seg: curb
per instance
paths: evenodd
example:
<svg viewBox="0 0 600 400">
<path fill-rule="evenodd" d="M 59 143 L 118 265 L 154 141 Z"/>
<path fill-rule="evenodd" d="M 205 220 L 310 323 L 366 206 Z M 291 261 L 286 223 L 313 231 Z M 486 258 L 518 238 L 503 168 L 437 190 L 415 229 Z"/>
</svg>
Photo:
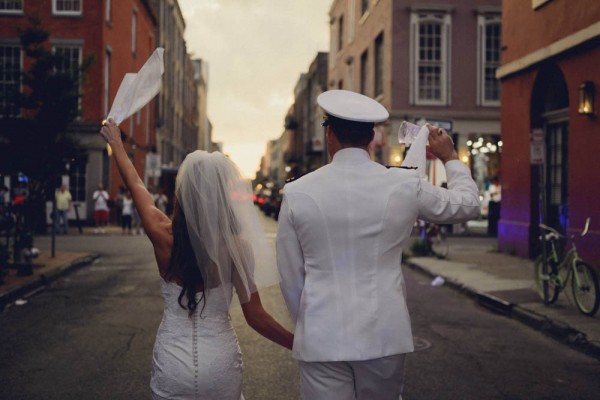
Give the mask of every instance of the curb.
<svg viewBox="0 0 600 400">
<path fill-rule="evenodd" d="M 9 304 L 20 298 L 28 298 L 42 290 L 53 282 L 66 275 L 82 267 L 89 265 L 99 258 L 100 254 L 90 254 L 76 259 L 70 263 L 59 267 L 42 274 L 40 274 L 32 280 L 14 288 L 4 293 L 0 294 L 0 312 Z"/>
<path fill-rule="evenodd" d="M 600 360 L 600 343 L 592 342 L 588 341 L 586 334 L 560 321 L 554 320 L 526 308 L 472 288 L 456 281 L 451 278 L 443 277 L 447 286 L 475 300 L 482 306 L 494 312 L 518 321 L 546 335 L 587 355 Z M 403 260 L 403 263 L 410 268 L 426 275 L 430 277 L 435 278 L 438 274 L 433 273 L 428 269 L 409 260 Z"/>
</svg>

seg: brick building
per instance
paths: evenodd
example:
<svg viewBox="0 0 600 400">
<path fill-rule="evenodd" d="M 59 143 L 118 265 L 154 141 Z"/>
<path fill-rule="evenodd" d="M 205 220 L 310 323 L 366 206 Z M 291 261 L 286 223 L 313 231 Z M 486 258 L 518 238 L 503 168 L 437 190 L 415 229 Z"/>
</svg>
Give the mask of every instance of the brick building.
<svg viewBox="0 0 600 400">
<path fill-rule="evenodd" d="M 403 119 L 413 122 L 430 121 L 453 132 L 461 160 L 470 166 L 482 194 L 491 177 L 499 175 L 500 146 L 500 101 L 499 84 L 494 75 L 500 56 L 501 0 L 452 0 L 442 1 L 374 0 L 334 0 L 330 9 L 330 42 L 328 81 L 328 89 L 346 89 L 362 93 L 379 101 L 390 111 L 390 120 L 377 126 L 372 157 L 383 164 L 400 166 L 405 148 L 397 142 L 397 131 Z M 429 168 L 431 181 L 439 186 L 445 179 L 444 170 L 438 162 L 431 162 Z"/>
<path fill-rule="evenodd" d="M 26 69 L 31 61 L 23 57 L 18 40 L 17 29 L 28 27 L 27 16 L 37 16 L 41 21 L 42 27 L 50 33 L 49 45 L 54 49 L 69 54 L 73 63 L 79 63 L 88 55 L 95 54 L 95 61 L 88 73 L 88 77 L 81 100 L 81 115 L 70 128 L 88 151 L 88 160 L 69 166 L 69 184 L 75 203 L 80 205 L 79 214 L 91 217 L 93 210 L 91 195 L 100 182 L 108 188 L 112 197 L 116 194 L 120 181 L 116 168 L 112 165 L 106 145 L 98 133 L 103 120 L 106 116 L 123 77 L 128 72 L 137 72 L 156 47 L 156 19 L 146 0 L 93 1 L 89 0 L 18 0 L 0 2 L 0 54 L 4 59 L 2 65 L 14 65 L 21 69 Z M 138 172 L 144 177 L 145 154 L 154 143 L 154 106 L 150 104 L 120 125 L 128 138 L 126 146 Z"/>
<path fill-rule="evenodd" d="M 593 98 L 600 82 L 600 4 L 597 0 L 504 0 L 503 5 L 502 65 L 497 75 L 501 79 L 502 95 L 502 127 L 505 157 L 502 163 L 503 178 L 501 218 L 499 224 L 499 245 L 502 250 L 514 252 L 521 256 L 535 256 L 539 250 L 538 241 L 538 223 L 543 222 L 554 227 L 563 233 L 574 234 L 581 232 L 587 217 L 591 217 L 591 232 L 578 243 L 578 249 L 585 259 L 600 267 L 600 209 L 596 202 L 600 193 L 597 151 L 600 147 L 600 128 L 598 100 Z"/>
</svg>

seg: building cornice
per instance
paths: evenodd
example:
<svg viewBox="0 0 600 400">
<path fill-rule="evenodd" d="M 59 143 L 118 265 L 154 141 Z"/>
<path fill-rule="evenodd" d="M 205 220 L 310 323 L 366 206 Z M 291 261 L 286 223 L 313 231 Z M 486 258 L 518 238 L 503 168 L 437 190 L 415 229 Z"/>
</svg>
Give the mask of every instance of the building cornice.
<svg viewBox="0 0 600 400">
<path fill-rule="evenodd" d="M 552 57 L 556 56 L 584 43 L 593 39 L 600 37 L 600 21 L 585 28 L 524 56 L 499 67 L 496 72 L 497 79 L 503 79 L 511 75 L 519 72 Z"/>
</svg>

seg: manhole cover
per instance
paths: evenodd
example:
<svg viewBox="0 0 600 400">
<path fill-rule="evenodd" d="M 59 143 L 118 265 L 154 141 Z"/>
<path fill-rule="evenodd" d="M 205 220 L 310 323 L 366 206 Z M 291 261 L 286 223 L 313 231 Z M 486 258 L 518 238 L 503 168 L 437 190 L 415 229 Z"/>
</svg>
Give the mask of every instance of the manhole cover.
<svg viewBox="0 0 600 400">
<path fill-rule="evenodd" d="M 427 349 L 431 347 L 431 343 L 425 339 L 418 337 L 413 337 L 414 347 L 415 352 L 418 351 L 422 351 Z"/>
</svg>

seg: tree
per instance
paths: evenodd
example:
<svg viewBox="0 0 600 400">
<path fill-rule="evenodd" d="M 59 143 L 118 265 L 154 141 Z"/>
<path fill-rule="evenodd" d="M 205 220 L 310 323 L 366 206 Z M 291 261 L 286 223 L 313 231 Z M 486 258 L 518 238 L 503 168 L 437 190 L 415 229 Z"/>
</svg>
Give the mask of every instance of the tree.
<svg viewBox="0 0 600 400">
<path fill-rule="evenodd" d="M 68 129 L 68 125 L 80 114 L 79 101 L 86 73 L 95 60 L 93 55 L 86 57 L 80 65 L 73 65 L 67 54 L 62 51 L 52 51 L 48 41 L 50 33 L 42 28 L 39 19 L 31 16 L 29 28 L 17 31 L 25 58 L 32 61 L 28 69 L 21 72 L 22 92 L 2 93 L 5 97 L 0 102 L 6 105 L 1 111 L 0 126 L 0 174 L 13 174 L 22 173 L 29 178 L 29 196 L 26 208 L 26 223 L 30 230 L 45 231 L 45 201 L 51 199 L 58 179 L 65 171 L 65 164 L 86 156 L 85 152 L 72 133 Z"/>
</svg>

